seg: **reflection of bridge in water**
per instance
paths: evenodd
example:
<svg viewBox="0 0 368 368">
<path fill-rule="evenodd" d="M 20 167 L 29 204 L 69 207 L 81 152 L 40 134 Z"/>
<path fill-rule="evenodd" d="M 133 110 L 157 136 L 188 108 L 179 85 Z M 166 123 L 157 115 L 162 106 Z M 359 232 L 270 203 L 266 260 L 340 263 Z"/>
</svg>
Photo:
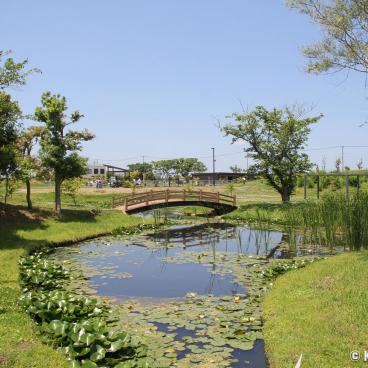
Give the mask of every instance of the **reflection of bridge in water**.
<svg viewBox="0 0 368 368">
<path fill-rule="evenodd" d="M 114 196 L 112 202 L 112 208 L 119 208 L 125 212 L 130 214 L 142 212 L 158 208 L 182 206 L 202 206 L 214 209 L 216 213 L 221 214 L 233 211 L 236 207 L 236 197 L 218 192 L 214 192 L 199 190 L 175 189 L 169 189 L 165 190 L 160 190 L 135 193 L 128 196 Z"/>
<path fill-rule="evenodd" d="M 163 231 L 159 231 L 147 235 L 147 237 L 156 242 L 166 244 L 179 244 L 185 247 L 193 247 L 197 246 L 208 245 L 212 242 L 219 242 L 231 238 L 235 238 L 236 234 L 236 225 L 225 223 L 212 223 L 210 224 L 202 224 L 191 226 L 184 226 L 172 228 Z"/>
</svg>

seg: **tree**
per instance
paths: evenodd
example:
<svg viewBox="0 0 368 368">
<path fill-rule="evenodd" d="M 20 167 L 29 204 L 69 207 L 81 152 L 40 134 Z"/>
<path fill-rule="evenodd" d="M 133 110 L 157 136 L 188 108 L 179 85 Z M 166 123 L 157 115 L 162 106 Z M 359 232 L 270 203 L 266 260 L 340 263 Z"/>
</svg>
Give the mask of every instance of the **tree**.
<svg viewBox="0 0 368 368">
<path fill-rule="evenodd" d="M 191 173 L 196 172 L 201 172 L 206 171 L 206 166 L 200 161 L 196 158 L 178 158 L 176 159 L 162 160 L 153 162 L 154 170 L 160 174 L 164 179 L 170 180 L 171 178 L 175 178 L 178 180 L 182 177 L 187 179 Z"/>
<path fill-rule="evenodd" d="M 188 180 L 189 176 L 194 172 L 203 172 L 207 170 L 206 166 L 200 161 L 196 158 L 179 158 L 174 161 L 174 168 L 175 168 L 178 175 L 180 175 L 187 180 Z"/>
<path fill-rule="evenodd" d="M 249 144 L 245 151 L 256 163 L 250 167 L 250 172 L 256 172 L 266 178 L 269 184 L 278 191 L 281 196 L 283 202 L 288 202 L 293 191 L 296 185 L 296 175 L 310 170 L 313 166 L 309 160 L 308 156 L 302 151 L 310 133 L 310 124 L 315 123 L 323 116 L 321 115 L 309 118 L 302 118 L 304 111 L 298 111 L 294 108 L 274 109 L 269 111 L 262 106 L 257 106 L 254 111 L 242 114 L 236 113 L 232 114 L 229 118 L 235 121 L 235 124 L 227 124 L 222 129 L 226 134 L 233 137 L 232 142 L 241 140 Z"/>
<path fill-rule="evenodd" d="M 160 160 L 158 161 L 153 162 L 153 166 L 156 173 L 160 175 L 161 177 L 162 178 L 168 181 L 173 174 L 173 166 L 175 166 L 174 160 Z"/>
<path fill-rule="evenodd" d="M 16 175 L 18 170 L 17 163 L 17 154 L 16 143 L 20 129 L 20 121 L 22 117 L 22 113 L 18 103 L 12 100 L 10 95 L 3 91 L 7 88 L 26 84 L 26 77 L 33 72 L 39 72 L 38 69 L 25 70 L 28 60 L 24 60 L 18 63 L 11 58 L 7 58 L 0 67 L 0 180 L 5 177 L 5 204 L 8 196 L 15 186 L 12 184 L 16 182 Z M 0 63 L 3 57 L 9 53 L 0 50 Z"/>
<path fill-rule="evenodd" d="M 335 167 L 337 172 L 340 172 L 341 163 L 342 163 L 340 158 L 337 158 L 335 162 Z"/>
<path fill-rule="evenodd" d="M 86 130 L 80 131 L 66 130 L 69 125 L 77 123 L 83 116 L 79 111 L 74 111 L 68 119 L 65 113 L 67 109 L 66 101 L 65 97 L 61 97 L 59 94 L 53 95 L 49 92 L 45 92 L 41 97 L 42 106 L 36 108 L 35 115 L 36 120 L 45 124 L 44 131 L 40 140 L 40 157 L 43 165 L 53 171 L 55 187 L 55 210 L 59 215 L 61 211 L 61 186 L 64 180 L 81 176 L 87 172 L 87 159 L 80 157 L 76 152 L 82 150 L 81 142 L 90 140 L 94 138 L 93 134 Z"/>
<path fill-rule="evenodd" d="M 34 146 L 40 139 L 44 130 L 42 126 L 29 126 L 26 130 L 22 132 L 18 138 L 17 146 L 20 152 L 20 160 L 21 176 L 26 185 L 26 193 L 27 207 L 30 211 L 32 209 L 31 192 L 31 179 L 35 176 L 35 172 L 40 169 L 39 161 L 32 155 L 32 150 Z"/>
<path fill-rule="evenodd" d="M 236 165 L 233 166 L 230 166 L 230 168 L 231 172 L 236 173 L 241 173 L 245 171 Z"/>
<path fill-rule="evenodd" d="M 323 72 L 331 71 L 352 70 L 364 73 L 368 73 L 368 5 L 367 0 L 331 0 L 327 1 L 319 0 L 288 0 L 287 5 L 307 15 L 317 24 L 321 27 L 324 35 L 322 41 L 318 42 L 311 46 L 303 48 L 303 53 L 309 61 L 306 69 L 307 72 L 319 74 Z"/>
<path fill-rule="evenodd" d="M 10 183 L 9 178 L 17 172 L 17 159 L 16 142 L 20 127 L 19 121 L 22 117 L 22 113 L 17 102 L 13 101 L 12 100 L 10 95 L 0 90 L 0 178 L 5 179 L 6 188 L 5 189 L 5 202 L 8 195 L 8 184 Z"/>
<path fill-rule="evenodd" d="M 142 179 L 144 175 L 145 179 L 154 179 L 153 171 L 153 167 L 152 163 L 145 162 L 143 163 L 136 163 L 127 165 L 130 172 L 137 172 L 139 173 L 138 177 Z"/>
<path fill-rule="evenodd" d="M 36 68 L 28 69 L 30 70 L 25 70 L 26 66 L 28 63 L 28 58 L 20 62 L 15 62 L 12 58 L 8 57 L 10 58 L 5 59 L 4 64 L 0 66 L 0 89 L 2 90 L 7 88 L 21 85 L 25 85 L 27 76 L 35 72 L 40 72 L 40 70 Z M 10 52 L 5 52 L 0 50 L 0 63 L 4 56 L 10 54 Z"/>
<path fill-rule="evenodd" d="M 357 166 L 358 170 L 362 170 L 363 168 L 363 160 L 364 159 L 360 158 L 357 164 Z"/>
<path fill-rule="evenodd" d="M 62 189 L 65 194 L 72 198 L 75 206 L 77 203 L 76 199 L 77 195 L 83 184 L 81 177 L 75 177 L 73 178 L 64 180 L 63 184 L 62 185 Z"/>
</svg>

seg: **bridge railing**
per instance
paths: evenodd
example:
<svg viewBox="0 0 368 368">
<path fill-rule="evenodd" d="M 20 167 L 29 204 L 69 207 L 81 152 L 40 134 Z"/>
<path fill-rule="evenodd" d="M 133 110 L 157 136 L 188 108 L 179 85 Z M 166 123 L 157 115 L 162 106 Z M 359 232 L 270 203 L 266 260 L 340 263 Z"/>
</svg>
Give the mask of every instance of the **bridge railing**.
<svg viewBox="0 0 368 368">
<path fill-rule="evenodd" d="M 113 197 L 112 207 L 124 206 L 125 212 L 131 208 L 140 204 L 148 206 L 153 203 L 157 203 L 180 202 L 207 202 L 231 205 L 236 207 L 236 197 L 218 192 L 212 192 L 200 190 L 172 189 L 165 190 L 154 190 L 132 194 L 128 196 Z"/>
</svg>

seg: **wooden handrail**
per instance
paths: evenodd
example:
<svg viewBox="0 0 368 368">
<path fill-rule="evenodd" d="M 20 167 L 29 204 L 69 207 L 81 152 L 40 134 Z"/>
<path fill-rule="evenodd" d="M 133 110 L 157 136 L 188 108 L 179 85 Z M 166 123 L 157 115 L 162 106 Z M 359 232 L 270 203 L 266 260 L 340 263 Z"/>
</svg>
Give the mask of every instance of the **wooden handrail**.
<svg viewBox="0 0 368 368">
<path fill-rule="evenodd" d="M 223 204 L 235 206 L 236 204 L 236 197 L 234 196 L 217 192 L 199 190 L 173 189 L 168 189 L 164 190 L 160 190 L 156 191 L 152 190 L 145 192 L 136 193 L 126 196 L 113 196 L 112 201 L 112 206 L 116 207 L 123 204 L 126 212 L 128 210 L 132 207 L 142 204 L 145 206 L 149 206 L 150 204 L 160 202 L 164 203 L 173 202 L 207 202 L 219 204 L 223 203 Z"/>
</svg>

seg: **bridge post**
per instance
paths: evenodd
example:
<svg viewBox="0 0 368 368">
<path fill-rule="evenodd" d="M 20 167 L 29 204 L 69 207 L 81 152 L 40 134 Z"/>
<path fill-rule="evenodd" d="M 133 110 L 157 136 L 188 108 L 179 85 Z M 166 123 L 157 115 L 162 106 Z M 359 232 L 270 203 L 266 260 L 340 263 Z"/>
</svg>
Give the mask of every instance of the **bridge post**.
<svg viewBox="0 0 368 368">
<path fill-rule="evenodd" d="M 216 198 L 217 203 L 219 203 L 219 201 L 220 193 L 218 192 L 217 191 Z"/>
<path fill-rule="evenodd" d="M 146 192 L 145 195 L 145 201 L 147 207 L 149 204 L 149 199 L 150 195 L 149 192 Z"/>
<path fill-rule="evenodd" d="M 124 202 L 124 207 L 125 213 L 127 210 L 128 205 L 127 202 L 127 197 Z"/>
<path fill-rule="evenodd" d="M 187 190 L 183 189 L 183 199 L 184 203 L 186 199 L 186 191 Z"/>
<path fill-rule="evenodd" d="M 169 197 L 170 191 L 171 190 L 167 189 L 165 195 L 165 202 L 168 203 L 169 201 Z"/>
<path fill-rule="evenodd" d="M 202 201 L 202 189 L 200 189 L 199 194 L 199 200 Z"/>
</svg>

